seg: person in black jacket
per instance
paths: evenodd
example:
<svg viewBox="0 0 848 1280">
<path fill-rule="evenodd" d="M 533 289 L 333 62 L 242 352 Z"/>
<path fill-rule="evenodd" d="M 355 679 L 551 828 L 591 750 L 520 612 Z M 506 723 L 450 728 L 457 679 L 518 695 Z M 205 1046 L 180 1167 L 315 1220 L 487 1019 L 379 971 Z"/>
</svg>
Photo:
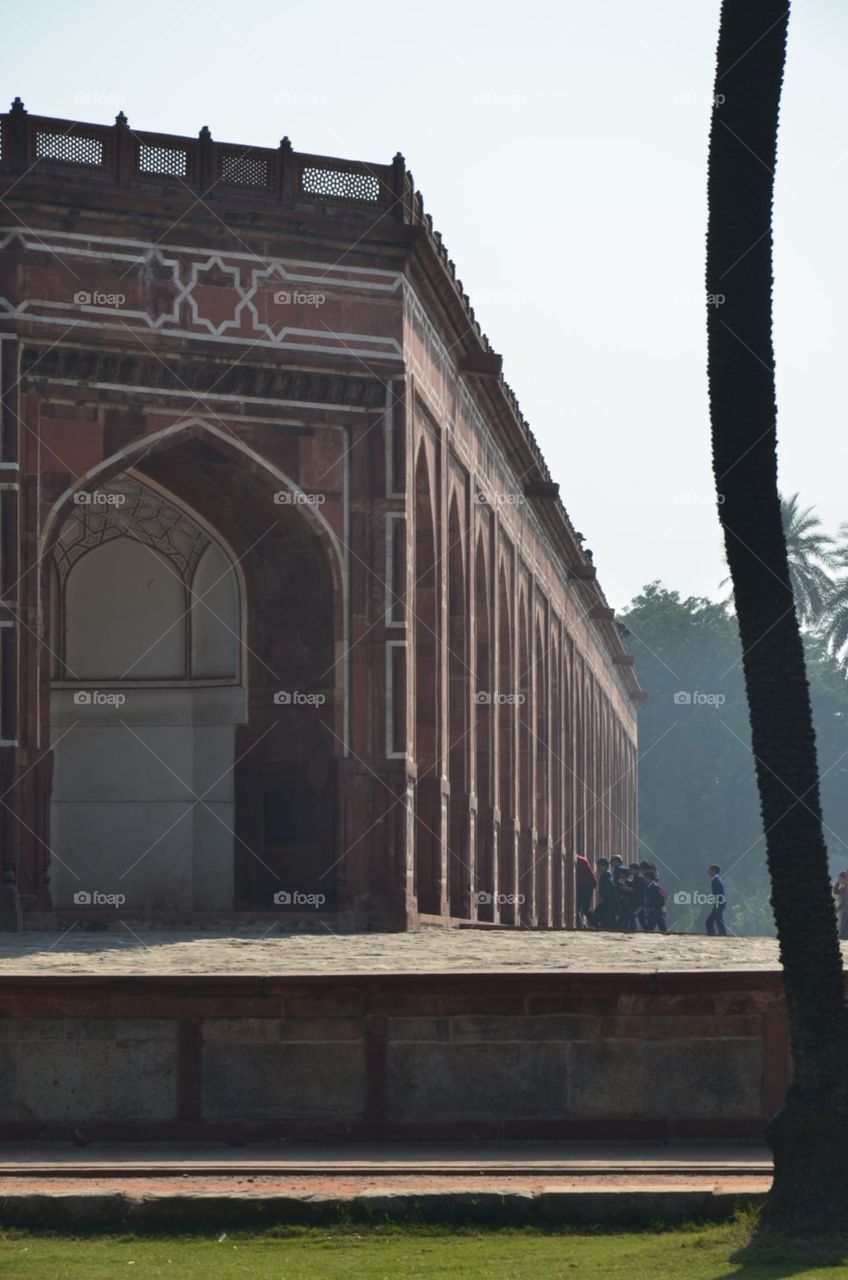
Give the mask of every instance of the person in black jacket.
<svg viewBox="0 0 848 1280">
<path fill-rule="evenodd" d="M 597 860 L 598 882 L 598 905 L 589 916 L 590 923 L 597 929 L 610 930 L 615 928 L 617 924 L 619 907 L 618 894 L 608 859 L 602 858 Z"/>
<path fill-rule="evenodd" d="M 666 896 L 660 884 L 655 870 L 649 870 L 644 873 L 646 885 L 646 931 L 653 932 L 655 929 L 662 933 L 667 933 L 665 900 Z"/>
<path fill-rule="evenodd" d="M 617 929 L 630 932 L 634 931 L 635 891 L 629 880 L 627 866 L 621 865 L 614 870 L 614 878 L 618 899 Z"/>
<path fill-rule="evenodd" d="M 623 912 L 622 927 L 625 931 L 636 931 L 638 927 L 645 930 L 646 924 L 644 917 L 645 895 L 646 886 L 641 871 L 639 862 L 630 863 L 627 879 L 628 895 L 625 899 Z"/>
</svg>

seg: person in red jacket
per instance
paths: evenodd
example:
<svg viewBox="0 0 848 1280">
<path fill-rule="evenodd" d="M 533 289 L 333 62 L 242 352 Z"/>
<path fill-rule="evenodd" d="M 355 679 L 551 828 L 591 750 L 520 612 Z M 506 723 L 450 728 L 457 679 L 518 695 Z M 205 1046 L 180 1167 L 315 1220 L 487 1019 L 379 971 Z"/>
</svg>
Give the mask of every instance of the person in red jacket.
<svg viewBox="0 0 848 1280">
<path fill-rule="evenodd" d="M 591 907 L 593 897 L 597 884 L 596 875 L 589 861 L 585 855 L 577 855 L 576 866 L 577 929 L 588 929 L 587 914 Z"/>
</svg>

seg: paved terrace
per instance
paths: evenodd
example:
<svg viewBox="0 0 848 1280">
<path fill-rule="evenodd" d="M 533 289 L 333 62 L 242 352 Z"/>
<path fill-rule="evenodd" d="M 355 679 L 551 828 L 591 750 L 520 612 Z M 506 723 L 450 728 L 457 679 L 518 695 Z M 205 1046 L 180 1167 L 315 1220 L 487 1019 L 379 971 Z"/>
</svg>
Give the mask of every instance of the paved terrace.
<svg viewBox="0 0 848 1280">
<path fill-rule="evenodd" d="M 255 974 L 345 974 L 575 971 L 579 972 L 772 971 L 780 969 L 775 939 L 747 937 L 709 938 L 705 936 L 564 932 L 520 932 L 434 929 L 413 933 L 352 934 L 322 933 L 271 935 L 255 928 L 252 932 L 185 932 L 143 929 L 134 923 L 108 932 L 89 933 L 74 929 L 65 933 L 29 932 L 0 934 L 0 974 L 80 975 Z"/>
</svg>

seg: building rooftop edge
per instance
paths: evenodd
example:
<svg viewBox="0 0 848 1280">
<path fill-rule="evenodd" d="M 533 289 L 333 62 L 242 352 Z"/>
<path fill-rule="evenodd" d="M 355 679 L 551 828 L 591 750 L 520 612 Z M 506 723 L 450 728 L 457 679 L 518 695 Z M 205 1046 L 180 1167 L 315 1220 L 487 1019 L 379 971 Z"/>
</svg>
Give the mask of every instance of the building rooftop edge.
<svg viewBox="0 0 848 1280">
<path fill-rule="evenodd" d="M 122 110 L 112 126 L 31 115 L 17 97 L 8 113 L 0 113 L 0 173 L 18 177 L 18 184 L 35 171 L 73 180 L 90 179 L 93 188 L 116 187 L 153 194 L 164 186 L 184 190 L 195 202 L 215 192 L 215 196 L 270 209 L 336 207 L 345 214 L 372 215 L 374 229 L 388 222 L 421 228 L 430 255 L 440 264 L 461 323 L 461 357 L 466 359 L 466 371 L 493 403 L 511 439 L 528 452 L 537 472 L 531 479 L 565 550 L 565 565 L 593 596 L 596 603 L 607 608 L 607 600 L 560 497 L 544 455 L 513 391 L 500 370 L 500 359 L 480 325 L 453 262 L 400 151 L 385 165 L 296 151 L 286 136 L 277 149 L 214 141 L 206 125 L 196 137 L 132 130 Z M 638 703 L 643 693 L 616 622 L 605 618 L 598 623 L 599 634 L 634 702 Z"/>
</svg>

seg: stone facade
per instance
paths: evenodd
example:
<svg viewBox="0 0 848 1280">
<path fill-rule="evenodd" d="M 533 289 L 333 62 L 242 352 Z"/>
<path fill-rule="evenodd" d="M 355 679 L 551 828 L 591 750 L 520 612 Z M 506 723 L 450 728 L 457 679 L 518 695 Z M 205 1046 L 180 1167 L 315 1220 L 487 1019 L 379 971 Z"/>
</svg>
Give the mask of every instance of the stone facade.
<svg viewBox="0 0 848 1280">
<path fill-rule="evenodd" d="M 0 189 L 10 215 L 0 229 L 0 772 L 4 910 L 33 920 L 306 917 L 362 928 L 413 928 L 423 922 L 555 927 L 574 924 L 574 852 L 636 854 L 636 708 L 642 693 L 584 547 L 401 157 L 384 166 L 227 143 L 135 132 L 121 115 L 112 129 L 32 116 L 18 102 L 1 118 Z M 309 1050 L 294 1072 L 309 1076 Z M 208 1051 L 233 1058 L 224 1040 Z"/>
</svg>

